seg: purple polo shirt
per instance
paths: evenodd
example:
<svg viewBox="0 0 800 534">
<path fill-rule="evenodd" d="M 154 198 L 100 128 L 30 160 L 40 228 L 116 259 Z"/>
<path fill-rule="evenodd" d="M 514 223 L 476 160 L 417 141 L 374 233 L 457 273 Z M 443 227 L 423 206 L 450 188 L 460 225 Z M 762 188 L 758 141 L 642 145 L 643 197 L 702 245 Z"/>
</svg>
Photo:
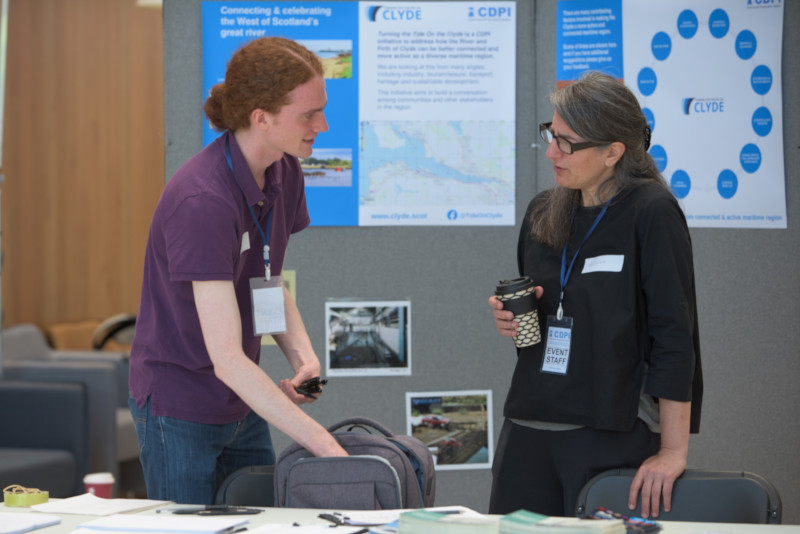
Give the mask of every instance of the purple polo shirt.
<svg viewBox="0 0 800 534">
<path fill-rule="evenodd" d="M 214 375 L 213 366 L 205 346 L 193 297 L 192 281 L 225 280 L 234 282 L 241 317 L 244 353 L 258 363 L 260 352 L 260 336 L 254 336 L 249 283 L 250 278 L 264 275 L 263 242 L 245 200 L 253 207 L 262 229 L 266 231 L 267 213 L 273 208 L 270 238 L 270 266 L 272 275 L 280 275 L 290 235 L 307 227 L 310 222 L 305 199 L 303 174 L 297 158 L 285 155 L 267 169 L 265 191 L 260 191 L 233 134 L 226 132 L 183 165 L 166 184 L 153 216 L 146 250 L 142 292 L 130 362 L 130 387 L 132 396 L 141 408 L 150 396 L 152 414 L 211 424 L 227 423 L 243 419 L 251 410 L 238 396 Z M 226 139 L 229 143 L 235 175 L 229 169 L 226 157 Z"/>
</svg>

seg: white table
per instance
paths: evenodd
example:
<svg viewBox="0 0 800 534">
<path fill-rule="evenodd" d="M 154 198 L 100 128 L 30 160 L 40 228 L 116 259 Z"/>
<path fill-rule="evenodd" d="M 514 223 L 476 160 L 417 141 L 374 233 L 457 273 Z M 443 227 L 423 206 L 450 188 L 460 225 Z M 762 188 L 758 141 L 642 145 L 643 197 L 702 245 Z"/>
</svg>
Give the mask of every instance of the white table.
<svg viewBox="0 0 800 534">
<path fill-rule="evenodd" d="M 800 525 L 765 525 L 718 523 L 705 523 L 666 521 L 660 521 L 663 527 L 662 534 L 724 534 L 800 534 Z M 263 513 L 245 516 L 249 518 L 249 530 L 264 524 L 290 524 L 295 522 L 303 524 L 331 524 L 325 520 L 318 518 L 318 514 L 332 510 L 272 508 L 265 508 Z M 70 534 L 76 526 L 97 518 L 97 516 L 66 514 L 58 514 L 61 518 L 60 524 L 35 530 L 32 534 Z M 171 504 L 163 507 L 138 512 L 138 514 L 156 515 L 162 513 L 169 513 L 170 509 L 181 508 L 187 506 Z M 0 512 L 31 513 L 39 513 L 26 508 L 6 507 L 0 503 Z"/>
</svg>

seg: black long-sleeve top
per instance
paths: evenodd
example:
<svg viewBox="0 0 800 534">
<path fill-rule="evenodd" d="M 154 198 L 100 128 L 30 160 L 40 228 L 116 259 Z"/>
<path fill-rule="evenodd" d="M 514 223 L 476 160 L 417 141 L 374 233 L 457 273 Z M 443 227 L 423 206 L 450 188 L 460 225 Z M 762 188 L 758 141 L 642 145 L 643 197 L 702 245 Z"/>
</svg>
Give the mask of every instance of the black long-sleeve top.
<svg viewBox="0 0 800 534">
<path fill-rule="evenodd" d="M 563 305 L 564 315 L 573 319 L 570 359 L 566 375 L 543 373 L 541 369 L 546 337 L 539 344 L 518 350 L 518 359 L 505 405 L 504 416 L 514 419 L 576 424 L 607 430 L 629 430 L 637 419 L 640 393 L 677 401 L 692 401 L 691 432 L 698 432 L 703 390 L 691 240 L 684 216 L 677 202 L 668 190 L 654 185 L 643 185 L 618 192 L 599 224 L 580 250 L 564 292 Z M 559 299 L 562 252 L 540 243 L 531 234 L 529 220 L 532 206 L 543 200 L 541 193 L 531 201 L 521 228 L 518 245 L 519 270 L 545 289 L 537 304 L 542 328 L 546 328 L 547 317 L 556 314 Z M 578 208 L 574 218 L 567 255 L 567 265 L 600 211 L 601 207 Z M 614 259 L 605 265 L 622 264 L 620 272 L 586 269 L 586 261 L 608 255 Z"/>
</svg>

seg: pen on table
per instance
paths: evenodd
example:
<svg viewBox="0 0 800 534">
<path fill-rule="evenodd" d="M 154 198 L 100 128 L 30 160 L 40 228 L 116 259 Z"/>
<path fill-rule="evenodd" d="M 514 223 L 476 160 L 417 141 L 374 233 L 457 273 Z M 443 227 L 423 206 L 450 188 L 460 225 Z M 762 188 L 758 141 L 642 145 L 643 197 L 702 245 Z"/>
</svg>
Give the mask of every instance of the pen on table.
<svg viewBox="0 0 800 534">
<path fill-rule="evenodd" d="M 331 522 L 336 526 L 340 525 L 344 523 L 344 521 L 341 514 L 337 512 L 331 513 L 322 513 L 318 515 L 319 518 L 324 519 Z"/>
<path fill-rule="evenodd" d="M 193 513 L 206 509 L 203 507 L 198 507 L 194 508 L 180 508 L 176 509 L 170 508 L 160 508 L 156 510 L 156 513 L 175 513 L 184 514 Z"/>
<path fill-rule="evenodd" d="M 156 510 L 157 513 L 168 512 L 179 515 L 188 515 L 192 514 L 197 515 L 249 515 L 261 513 L 263 510 L 256 508 L 250 508 L 241 506 L 219 505 L 208 505 L 200 507 L 194 507 L 173 509 L 163 508 Z"/>
</svg>

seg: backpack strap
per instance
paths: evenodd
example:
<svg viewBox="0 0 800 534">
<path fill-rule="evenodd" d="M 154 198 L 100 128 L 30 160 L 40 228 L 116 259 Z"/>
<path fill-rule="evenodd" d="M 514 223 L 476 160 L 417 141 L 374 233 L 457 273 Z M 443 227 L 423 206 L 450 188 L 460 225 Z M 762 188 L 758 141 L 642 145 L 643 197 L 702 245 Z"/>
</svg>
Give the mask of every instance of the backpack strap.
<svg viewBox="0 0 800 534">
<path fill-rule="evenodd" d="M 390 437 L 394 436 L 394 433 L 380 423 L 372 419 L 364 417 L 352 417 L 340 421 L 328 427 L 327 430 L 332 433 L 345 427 L 350 426 L 358 426 L 368 430 L 371 428 L 381 433 L 385 436 Z"/>
</svg>

